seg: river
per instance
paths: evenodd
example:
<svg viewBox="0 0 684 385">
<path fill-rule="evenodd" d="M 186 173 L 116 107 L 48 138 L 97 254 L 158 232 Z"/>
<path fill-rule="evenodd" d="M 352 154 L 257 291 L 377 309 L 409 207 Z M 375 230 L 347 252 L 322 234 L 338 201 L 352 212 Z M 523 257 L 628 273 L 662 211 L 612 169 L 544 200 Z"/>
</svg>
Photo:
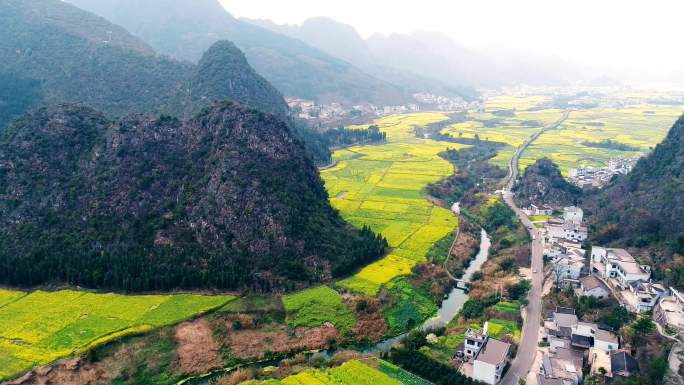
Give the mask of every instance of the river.
<svg viewBox="0 0 684 385">
<path fill-rule="evenodd" d="M 468 298 L 467 292 L 462 289 L 454 287 L 447 297 L 443 300 L 436 316 L 427 320 L 417 328 L 423 330 L 437 328 L 445 326 L 456 316 L 461 309 Z M 466 281 L 470 280 L 475 272 L 479 271 L 482 266 L 488 259 L 491 241 L 487 233 L 482 228 L 479 251 L 464 273 L 462 279 Z M 383 352 L 387 352 L 396 344 L 404 339 L 409 333 L 407 333 L 381 341 L 364 349 L 358 349 L 366 353 Z M 207 385 L 233 371 L 228 368 L 223 370 L 217 371 L 203 376 L 185 380 L 178 384 L 191 385 Z M 275 360 L 269 360 L 253 364 L 253 366 L 261 366 L 278 365 L 280 359 Z M 334 351 L 324 351 L 314 353 L 326 358 L 331 357 Z"/>
</svg>

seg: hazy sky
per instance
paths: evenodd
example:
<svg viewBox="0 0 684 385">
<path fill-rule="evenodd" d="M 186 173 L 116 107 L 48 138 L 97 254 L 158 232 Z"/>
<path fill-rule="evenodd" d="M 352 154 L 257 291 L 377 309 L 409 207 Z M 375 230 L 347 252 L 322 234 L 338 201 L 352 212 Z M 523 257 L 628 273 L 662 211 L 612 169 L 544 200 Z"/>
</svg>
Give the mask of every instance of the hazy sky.
<svg viewBox="0 0 684 385">
<path fill-rule="evenodd" d="M 642 1 L 620 0 L 422 0 L 418 1 L 382 0 L 221 0 L 226 9 L 237 17 L 264 18 L 280 23 L 297 24 L 312 16 L 328 16 L 354 26 L 366 38 L 374 33 L 409 32 L 416 30 L 431 30 L 443 32 L 464 45 L 484 51 L 491 46 L 502 46 L 554 55 L 590 66 L 625 72 L 648 72 L 656 75 L 671 72 L 684 72 L 684 60 L 682 20 L 684 13 L 684 0 L 656 0 Z"/>
</svg>

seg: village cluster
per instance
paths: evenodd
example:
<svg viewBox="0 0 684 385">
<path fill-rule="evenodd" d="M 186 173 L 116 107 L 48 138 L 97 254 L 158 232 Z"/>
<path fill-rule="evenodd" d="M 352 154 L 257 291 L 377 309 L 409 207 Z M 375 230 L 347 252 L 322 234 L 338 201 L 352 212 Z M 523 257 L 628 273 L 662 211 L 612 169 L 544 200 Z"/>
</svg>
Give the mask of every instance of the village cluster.
<svg viewBox="0 0 684 385">
<path fill-rule="evenodd" d="M 323 124 L 343 121 L 357 117 L 373 118 L 398 114 L 404 114 L 423 110 L 432 111 L 464 111 L 483 108 L 482 101 L 475 101 L 469 102 L 459 97 L 440 96 L 427 93 L 418 93 L 413 95 L 415 102 L 399 105 L 392 105 L 378 106 L 371 104 L 362 104 L 350 106 L 345 106 L 339 103 L 320 104 L 312 100 L 289 98 L 285 99 L 293 113 L 299 119 L 318 122 Z"/>
<path fill-rule="evenodd" d="M 651 280 L 651 266 L 640 264 L 630 253 L 623 249 L 592 246 L 590 251 L 583 248 L 583 243 L 588 237 L 587 227 L 583 224 L 584 214 L 580 207 L 564 207 L 562 218 L 548 219 L 540 233 L 544 243 L 544 253 L 550 264 L 550 276 L 558 288 L 573 290 L 577 297 L 587 296 L 602 299 L 612 296 L 628 311 L 639 314 L 650 312 L 661 326 L 684 331 L 684 297 L 673 288 L 666 289 L 663 285 Z M 576 385 L 582 383 L 583 369 L 588 364 L 591 374 L 601 374 L 608 378 L 626 377 L 638 371 L 638 363 L 624 347 L 622 339 L 612 331 L 595 323 L 583 322 L 572 309 L 558 307 L 545 321 L 542 343 L 548 346 L 548 352 L 543 357 L 538 376 L 538 385 Z M 551 216 L 554 212 L 548 207 L 531 205 L 527 211 L 530 216 Z"/>
<path fill-rule="evenodd" d="M 562 217 L 553 218 L 554 210 L 546 205 L 532 205 L 524 211 L 531 217 L 546 217 L 544 227 L 538 232 L 544 243 L 544 253 L 550 267 L 548 276 L 559 289 L 572 290 L 577 297 L 586 296 L 602 299 L 612 296 L 628 311 L 640 314 L 649 312 L 660 326 L 684 331 L 684 295 L 651 280 L 651 266 L 640 264 L 627 250 L 594 246 L 588 251 L 582 246 L 588 235 L 582 208 L 574 207 L 564 207 Z M 539 342 L 543 352 L 536 378 L 538 385 L 578 385 L 583 383 L 584 369 L 588 367 L 588 373 L 603 376 L 609 380 L 628 377 L 639 370 L 639 364 L 626 348 L 621 336 L 601 325 L 581 320 L 572 308 L 556 307 L 554 311 L 547 315 Z M 509 359 L 512 346 L 505 342 L 489 337 L 486 322 L 482 330 L 467 329 L 463 343 L 457 348 L 456 356 L 466 361 L 461 367 L 463 374 L 491 385 L 499 383 Z"/>
<path fill-rule="evenodd" d="M 620 157 L 610 159 L 607 166 L 596 168 L 592 166 L 572 168 L 568 171 L 568 175 L 567 180 L 571 183 L 581 188 L 592 187 L 601 188 L 608 184 L 615 175 L 626 174 L 630 172 L 638 160 L 638 157 L 632 158 L 627 158 Z"/>
</svg>

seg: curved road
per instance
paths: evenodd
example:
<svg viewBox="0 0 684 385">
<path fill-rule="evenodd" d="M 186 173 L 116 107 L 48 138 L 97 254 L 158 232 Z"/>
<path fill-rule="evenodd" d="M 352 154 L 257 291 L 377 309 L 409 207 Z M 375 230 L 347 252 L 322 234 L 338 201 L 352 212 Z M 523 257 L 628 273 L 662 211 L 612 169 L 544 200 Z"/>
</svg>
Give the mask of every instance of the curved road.
<svg viewBox="0 0 684 385">
<path fill-rule="evenodd" d="M 525 141 L 518 149 L 510 161 L 508 178 L 502 195 L 505 203 L 513 209 L 520 220 L 529 230 L 532 239 L 531 248 L 532 255 L 531 260 L 531 267 L 533 272 L 532 285 L 528 298 L 529 302 L 526 308 L 521 340 L 517 354 L 508 371 L 502 380 L 500 385 L 517 385 L 520 377 L 525 379 L 535 359 L 538 343 L 538 337 L 541 320 L 541 296 L 543 280 L 543 245 L 538 231 L 527 217 L 515 203 L 511 191 L 518 175 L 518 166 L 520 157 L 527 147 L 546 131 L 557 128 L 568 118 L 570 112 L 566 110 L 559 121 L 550 126 L 545 127 Z"/>
</svg>

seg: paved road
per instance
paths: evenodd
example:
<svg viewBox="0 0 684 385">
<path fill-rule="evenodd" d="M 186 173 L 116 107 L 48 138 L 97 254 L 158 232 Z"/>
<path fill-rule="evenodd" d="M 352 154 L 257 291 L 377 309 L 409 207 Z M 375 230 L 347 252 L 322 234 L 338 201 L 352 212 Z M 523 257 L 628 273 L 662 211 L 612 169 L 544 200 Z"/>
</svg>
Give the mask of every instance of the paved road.
<svg viewBox="0 0 684 385">
<path fill-rule="evenodd" d="M 538 337 L 541 320 L 541 302 L 543 279 L 543 245 L 538 231 L 527 217 L 515 203 L 511 191 L 518 174 L 518 165 L 520 157 L 526 148 L 547 130 L 555 129 L 567 119 L 570 112 L 566 111 L 558 122 L 539 131 L 521 145 L 509 163 L 509 173 L 503 197 L 504 201 L 514 210 L 521 221 L 529 230 L 532 239 L 531 249 L 532 253 L 531 266 L 533 273 L 531 290 L 528 297 L 529 303 L 526 309 L 526 315 L 523 326 L 521 342 L 516 356 L 507 373 L 501 381 L 501 385 L 517 385 L 518 379 L 526 377 L 535 359 L 538 343 Z"/>
</svg>

